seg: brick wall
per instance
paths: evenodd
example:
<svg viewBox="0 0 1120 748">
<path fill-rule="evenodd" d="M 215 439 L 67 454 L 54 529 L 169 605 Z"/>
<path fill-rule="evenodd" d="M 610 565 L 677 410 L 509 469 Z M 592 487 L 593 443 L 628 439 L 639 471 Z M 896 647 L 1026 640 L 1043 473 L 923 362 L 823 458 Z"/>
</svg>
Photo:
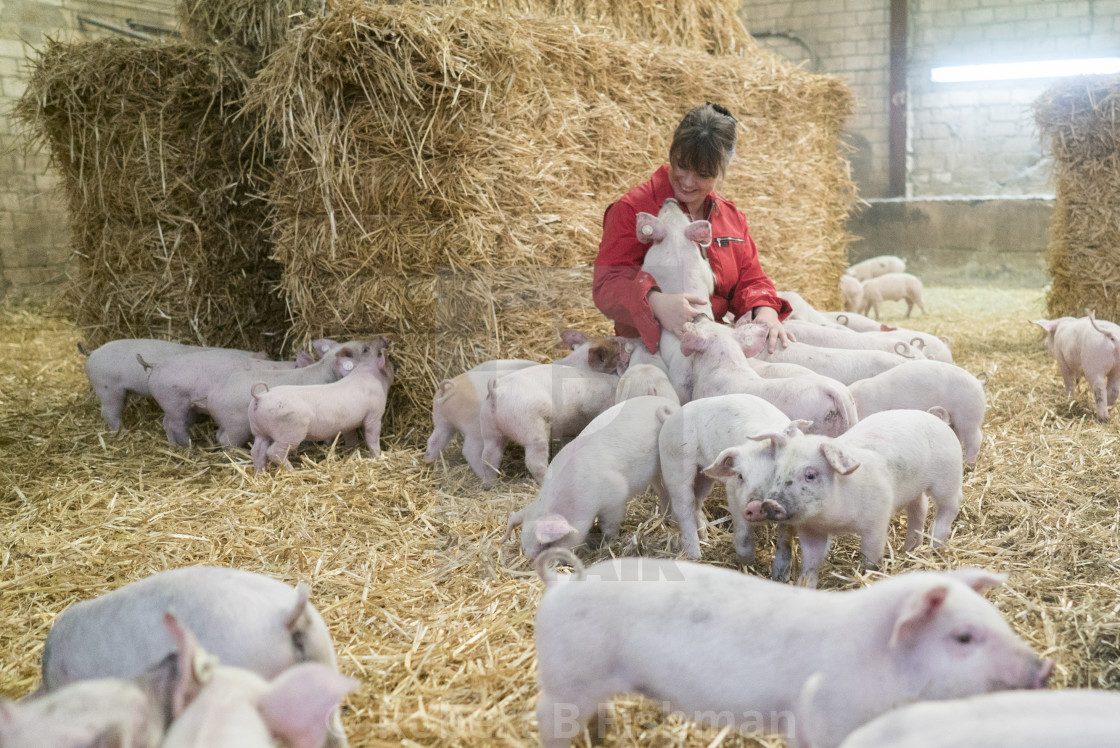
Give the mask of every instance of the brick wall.
<svg viewBox="0 0 1120 748">
<path fill-rule="evenodd" d="M 65 206 L 55 189 L 59 177 L 47 167 L 47 154 L 30 150 L 9 113 L 13 104 L 23 93 L 29 73 L 26 62 L 33 48 L 40 47 L 46 36 L 67 40 L 104 36 L 112 33 L 78 23 L 78 14 L 126 26 L 127 18 L 165 28 L 175 26 L 172 0 L 146 0 L 143 7 L 127 3 L 68 0 L 0 0 L 0 298 L 50 297 L 64 278 L 69 254 L 69 236 Z"/>
<path fill-rule="evenodd" d="M 1030 110 L 1032 102 L 1052 82 L 1045 80 L 964 84 L 935 84 L 930 81 L 930 67 L 946 64 L 1115 55 L 1120 45 L 1120 0 L 910 0 L 908 43 L 908 138 L 907 195 L 914 197 L 957 195 L 1015 196 L 1051 193 L 1050 172 Z M 750 32 L 789 31 L 803 39 L 815 55 L 821 71 L 845 76 L 856 98 L 856 112 L 848 124 L 852 142 L 860 147 L 853 158 L 853 172 L 863 197 L 874 198 L 888 194 L 888 130 L 889 0 L 795 0 L 791 2 L 744 0 L 743 13 Z M 791 59 L 810 61 L 804 49 L 776 36 L 762 41 Z"/>
</svg>

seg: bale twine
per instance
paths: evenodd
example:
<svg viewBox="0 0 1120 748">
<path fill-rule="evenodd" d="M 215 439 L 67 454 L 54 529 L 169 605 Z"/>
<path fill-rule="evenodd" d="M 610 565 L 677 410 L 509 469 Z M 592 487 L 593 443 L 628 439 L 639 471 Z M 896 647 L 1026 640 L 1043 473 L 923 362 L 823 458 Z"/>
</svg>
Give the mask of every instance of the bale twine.
<svg viewBox="0 0 1120 748">
<path fill-rule="evenodd" d="M 558 17 L 501 14 L 463 6 L 380 5 L 341 1 L 326 15 L 297 28 L 252 82 L 245 107 L 274 139 L 276 172 L 267 195 L 276 219 L 273 236 L 297 343 L 322 335 L 343 336 L 375 331 L 393 334 L 401 385 L 418 386 L 419 392 L 398 392 L 389 427 L 403 433 L 427 421 L 434 384 L 490 357 L 509 356 L 528 347 L 510 330 L 547 330 L 551 338 L 560 319 L 585 318 L 603 328 L 607 322 L 594 314 L 588 268 L 596 253 L 603 209 L 665 160 L 673 128 L 686 110 L 708 99 L 727 105 L 740 120 L 739 155 L 720 190 L 745 210 L 763 254 L 763 265 L 780 287 L 796 289 L 816 304 L 833 306 L 849 238 L 842 225 L 854 191 L 836 148 L 852 98 L 838 79 L 804 73 L 763 52 L 747 58 L 624 40 Z M 502 296 L 480 294 L 482 279 L 497 268 L 543 268 L 582 268 L 583 279 L 559 300 L 549 284 L 520 278 L 518 307 L 503 306 Z M 437 276 L 455 271 L 466 286 L 458 292 L 479 306 L 465 341 L 428 324 L 449 296 L 427 296 Z M 432 379 L 409 382 L 408 361 L 431 372 Z"/>
<path fill-rule="evenodd" d="M 1094 309 L 1098 317 L 1111 320 L 1120 319 L 1120 182 L 1115 178 L 1120 169 L 1120 76 L 1085 76 L 1064 81 L 1049 88 L 1034 104 L 1035 118 L 1043 135 L 1048 141 L 1054 160 L 1056 196 L 1047 256 L 1052 282 L 1047 298 L 1048 313 L 1052 316 L 1084 316 L 1086 308 Z"/>
<path fill-rule="evenodd" d="M 286 328 L 283 303 L 273 290 L 280 280 L 279 265 L 268 258 L 267 206 L 258 196 L 261 174 L 252 168 L 261 151 L 245 148 L 253 124 L 237 117 L 247 81 L 240 52 L 230 47 L 205 47 L 182 42 L 141 44 L 128 40 L 108 39 L 70 44 L 51 40 L 32 63 L 33 74 L 15 112 L 33 140 L 47 146 L 67 197 L 75 262 L 64 295 L 90 346 L 120 337 L 158 337 L 201 344 L 242 346 L 279 352 Z"/>
</svg>

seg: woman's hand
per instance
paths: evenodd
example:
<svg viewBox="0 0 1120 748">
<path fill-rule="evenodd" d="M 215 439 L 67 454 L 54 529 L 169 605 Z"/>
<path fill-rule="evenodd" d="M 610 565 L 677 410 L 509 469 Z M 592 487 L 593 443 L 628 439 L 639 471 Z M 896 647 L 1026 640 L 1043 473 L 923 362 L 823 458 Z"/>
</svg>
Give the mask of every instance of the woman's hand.
<svg viewBox="0 0 1120 748">
<path fill-rule="evenodd" d="M 780 321 L 776 310 L 767 306 L 760 306 L 753 309 L 753 321 L 767 326 L 768 330 L 767 343 L 767 351 L 773 354 L 779 341 L 784 349 L 791 342 L 796 342 L 795 337 L 786 330 Z"/>
<path fill-rule="evenodd" d="M 663 328 L 679 338 L 684 335 L 684 325 L 703 312 L 703 308 L 710 300 L 693 294 L 669 294 L 654 290 L 649 292 L 647 299 L 655 318 Z"/>
</svg>

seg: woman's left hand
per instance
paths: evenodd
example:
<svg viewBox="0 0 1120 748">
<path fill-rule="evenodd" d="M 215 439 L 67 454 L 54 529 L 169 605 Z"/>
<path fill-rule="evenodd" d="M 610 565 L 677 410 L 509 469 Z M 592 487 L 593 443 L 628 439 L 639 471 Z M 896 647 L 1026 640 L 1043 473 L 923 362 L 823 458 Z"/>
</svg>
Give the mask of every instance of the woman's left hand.
<svg viewBox="0 0 1120 748">
<path fill-rule="evenodd" d="M 786 330 L 779 319 L 777 311 L 771 307 L 761 306 L 753 308 L 753 319 L 755 323 L 766 325 L 768 329 L 767 342 L 767 351 L 773 354 L 780 340 L 783 348 L 791 342 L 796 342 L 795 337 Z"/>
</svg>

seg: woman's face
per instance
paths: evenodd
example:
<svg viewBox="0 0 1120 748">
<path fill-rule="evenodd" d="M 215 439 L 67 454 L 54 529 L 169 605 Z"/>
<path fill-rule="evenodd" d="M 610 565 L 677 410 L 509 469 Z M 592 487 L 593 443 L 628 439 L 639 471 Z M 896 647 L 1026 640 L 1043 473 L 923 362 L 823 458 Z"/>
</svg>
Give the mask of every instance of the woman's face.
<svg viewBox="0 0 1120 748">
<path fill-rule="evenodd" d="M 704 176 L 693 171 L 670 164 L 668 177 L 676 199 L 688 208 L 691 213 L 696 214 L 702 206 L 705 199 L 714 189 L 718 175 Z"/>
</svg>

